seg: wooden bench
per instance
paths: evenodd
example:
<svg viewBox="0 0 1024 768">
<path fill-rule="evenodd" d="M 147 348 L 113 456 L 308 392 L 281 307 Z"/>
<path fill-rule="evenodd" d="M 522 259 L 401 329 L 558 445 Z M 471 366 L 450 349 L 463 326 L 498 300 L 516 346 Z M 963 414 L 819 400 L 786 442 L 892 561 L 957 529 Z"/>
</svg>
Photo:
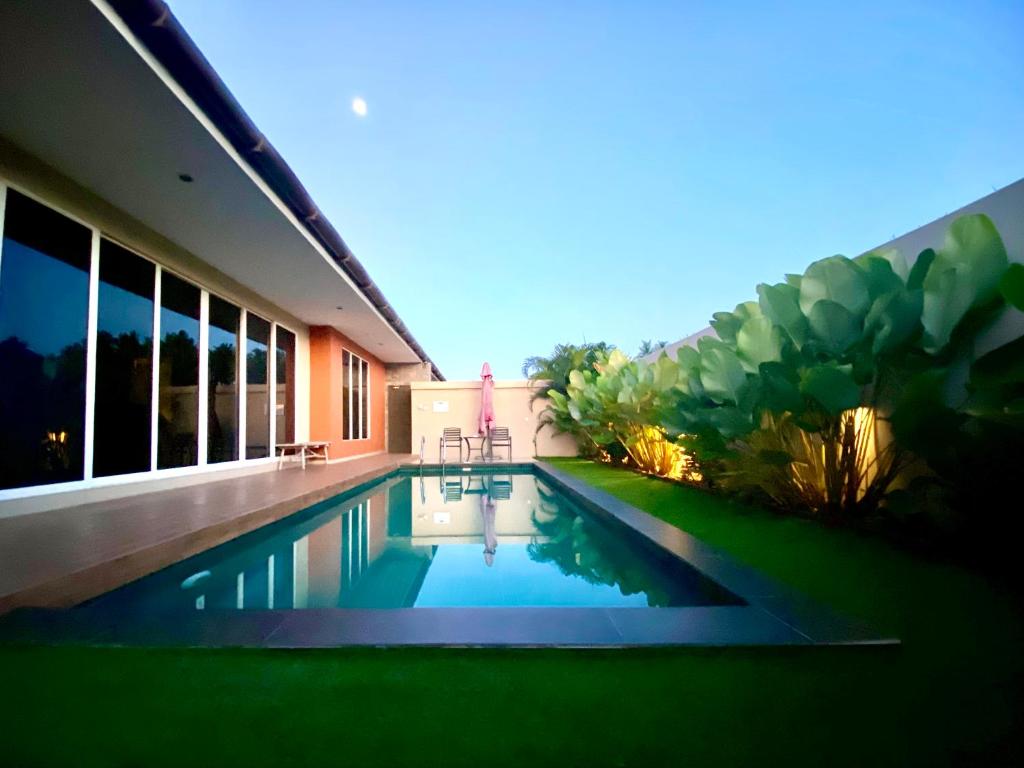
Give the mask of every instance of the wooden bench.
<svg viewBox="0 0 1024 768">
<path fill-rule="evenodd" d="M 278 469 L 280 469 L 286 456 L 299 456 L 304 470 L 307 459 L 320 458 L 327 462 L 328 458 L 329 441 L 307 441 L 309 442 L 278 443 L 276 447 L 278 459 Z"/>
</svg>

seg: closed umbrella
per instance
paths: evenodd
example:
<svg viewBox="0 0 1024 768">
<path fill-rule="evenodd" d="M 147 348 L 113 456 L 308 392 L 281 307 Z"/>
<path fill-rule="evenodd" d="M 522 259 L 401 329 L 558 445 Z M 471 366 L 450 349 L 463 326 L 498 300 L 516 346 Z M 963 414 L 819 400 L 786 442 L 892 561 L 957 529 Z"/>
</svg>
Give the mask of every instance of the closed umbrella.
<svg viewBox="0 0 1024 768">
<path fill-rule="evenodd" d="M 483 552 L 485 564 L 489 567 L 493 566 L 494 559 L 498 543 L 496 532 L 496 503 L 488 493 L 480 494 L 480 512 L 483 520 L 484 538 L 484 548 Z"/>
<path fill-rule="evenodd" d="M 493 377 L 489 363 L 485 362 L 482 367 L 481 374 L 482 382 L 481 405 L 479 420 L 479 427 L 478 434 L 486 436 L 494 425 L 495 417 L 493 403 Z"/>
</svg>

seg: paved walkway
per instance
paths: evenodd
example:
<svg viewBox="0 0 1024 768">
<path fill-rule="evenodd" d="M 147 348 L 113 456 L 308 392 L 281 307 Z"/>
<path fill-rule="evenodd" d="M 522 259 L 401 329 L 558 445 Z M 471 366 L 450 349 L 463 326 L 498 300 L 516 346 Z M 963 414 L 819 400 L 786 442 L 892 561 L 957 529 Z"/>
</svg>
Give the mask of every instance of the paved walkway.
<svg viewBox="0 0 1024 768">
<path fill-rule="evenodd" d="M 412 455 L 382 454 L 335 464 L 310 464 L 305 471 L 295 468 L 263 472 L 229 479 L 198 482 L 191 486 L 136 495 L 113 500 L 0 519 L 0 614 L 21 606 L 68 607 L 267 524 L 412 461 Z"/>
</svg>

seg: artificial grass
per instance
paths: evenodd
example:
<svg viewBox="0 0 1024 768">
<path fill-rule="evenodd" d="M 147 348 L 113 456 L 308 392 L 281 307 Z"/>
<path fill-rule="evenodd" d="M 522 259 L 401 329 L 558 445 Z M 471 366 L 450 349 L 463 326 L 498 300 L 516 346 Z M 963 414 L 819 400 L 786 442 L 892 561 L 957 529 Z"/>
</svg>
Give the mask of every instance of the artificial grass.
<svg viewBox="0 0 1024 768">
<path fill-rule="evenodd" d="M 1011 765 L 1024 763 L 1021 736 L 1024 624 L 1014 598 L 959 566 L 926 561 L 865 536 L 751 509 L 699 491 L 577 460 L 560 460 L 558 466 L 714 544 L 823 601 L 904 638 L 901 648 L 851 648 L 577 651 L 514 651 L 433 649 L 349 650 L 304 652 L 69 648 L 0 648 L 0 682 L 6 703 L 0 763 L 22 766 L 45 765 L 555 765 Z"/>
</svg>

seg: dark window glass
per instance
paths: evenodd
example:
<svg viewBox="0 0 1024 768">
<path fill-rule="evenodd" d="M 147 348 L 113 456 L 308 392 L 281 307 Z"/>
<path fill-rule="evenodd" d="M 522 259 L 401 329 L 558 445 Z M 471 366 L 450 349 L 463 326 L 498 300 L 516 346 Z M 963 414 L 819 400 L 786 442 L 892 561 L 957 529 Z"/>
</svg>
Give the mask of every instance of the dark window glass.
<svg viewBox="0 0 1024 768">
<path fill-rule="evenodd" d="M 91 230 L 14 191 L 8 189 L 0 264 L 0 489 L 83 479 L 84 473 L 85 369 Z"/>
<path fill-rule="evenodd" d="M 268 358 L 270 323 L 250 312 L 247 316 L 246 365 L 247 376 L 246 383 L 246 458 L 260 458 L 269 456 L 269 428 L 270 424 L 269 403 Z"/>
<path fill-rule="evenodd" d="M 196 465 L 197 459 L 199 342 L 200 289 L 167 272 L 163 272 L 161 290 L 159 370 L 158 469 Z"/>
<path fill-rule="evenodd" d="M 238 424 L 239 416 L 239 394 L 237 381 L 240 320 L 240 309 L 226 301 L 211 295 L 209 299 L 208 420 L 208 436 L 207 459 L 209 463 L 237 460 L 239 448 Z"/>
<path fill-rule="evenodd" d="M 278 325 L 276 337 L 276 439 L 278 443 L 294 442 L 295 400 L 295 335 Z"/>
<path fill-rule="evenodd" d="M 152 336 L 154 299 L 155 265 L 107 240 L 102 240 L 100 253 L 96 361 L 96 391 L 94 425 L 94 451 L 93 474 L 98 477 L 144 471 L 151 469 Z"/>
<path fill-rule="evenodd" d="M 361 427 L 360 437 L 364 439 L 369 437 L 369 384 L 368 379 L 369 373 L 367 361 L 361 361 L 360 396 L 360 405 Z"/>
<path fill-rule="evenodd" d="M 352 357 L 347 351 L 343 351 L 342 356 L 342 362 L 343 408 L 342 412 L 343 422 L 343 439 L 347 440 L 352 438 L 352 412 L 351 387 L 352 379 L 351 375 L 352 367 Z"/>
</svg>

